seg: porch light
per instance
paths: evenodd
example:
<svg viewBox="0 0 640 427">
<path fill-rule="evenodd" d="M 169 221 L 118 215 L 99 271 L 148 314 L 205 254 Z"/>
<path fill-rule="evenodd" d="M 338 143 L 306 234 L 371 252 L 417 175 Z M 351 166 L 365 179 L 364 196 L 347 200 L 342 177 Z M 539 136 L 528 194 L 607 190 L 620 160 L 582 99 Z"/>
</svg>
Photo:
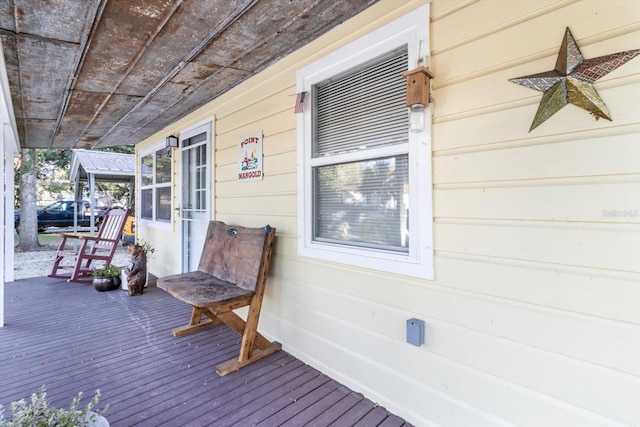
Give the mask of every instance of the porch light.
<svg viewBox="0 0 640 427">
<path fill-rule="evenodd" d="M 167 136 L 165 140 L 166 142 L 166 148 L 177 148 L 178 146 L 178 139 L 176 136 L 170 135 L 171 136 Z"/>
<path fill-rule="evenodd" d="M 425 109 L 429 104 L 429 97 L 430 79 L 434 77 L 427 68 L 421 66 L 403 73 L 407 80 L 406 99 L 406 104 L 409 109 L 409 120 L 410 124 L 409 129 L 412 132 L 420 132 L 424 131 L 426 124 L 426 113 Z"/>
</svg>

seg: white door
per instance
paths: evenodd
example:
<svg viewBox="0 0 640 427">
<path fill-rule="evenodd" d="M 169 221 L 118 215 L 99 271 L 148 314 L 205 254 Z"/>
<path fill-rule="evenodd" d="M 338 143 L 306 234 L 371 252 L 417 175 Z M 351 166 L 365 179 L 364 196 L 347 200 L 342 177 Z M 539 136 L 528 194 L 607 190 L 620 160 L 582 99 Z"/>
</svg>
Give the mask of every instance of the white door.
<svg viewBox="0 0 640 427">
<path fill-rule="evenodd" d="M 209 221 L 211 217 L 210 209 L 211 203 L 211 124 L 204 124 L 181 134 L 182 170 L 181 175 L 182 189 L 181 212 L 183 252 L 182 270 L 185 272 L 197 270 Z"/>
</svg>

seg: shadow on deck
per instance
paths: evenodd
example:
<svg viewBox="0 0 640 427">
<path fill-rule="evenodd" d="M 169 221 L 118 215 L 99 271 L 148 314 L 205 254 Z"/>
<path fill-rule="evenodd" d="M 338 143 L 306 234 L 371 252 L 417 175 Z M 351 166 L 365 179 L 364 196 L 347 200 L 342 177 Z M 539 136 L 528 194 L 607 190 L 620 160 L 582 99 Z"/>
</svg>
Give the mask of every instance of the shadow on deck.
<svg viewBox="0 0 640 427">
<path fill-rule="evenodd" d="M 152 285 L 143 296 L 129 297 L 125 291 L 96 292 L 91 285 L 81 285 L 48 278 L 32 278 L 5 284 L 5 327 L 0 329 L 0 403 L 6 408 L 9 402 L 28 396 L 46 383 L 48 397 L 54 405 L 66 407 L 79 391 L 84 391 L 83 407 L 98 387 L 102 393 L 99 406 L 111 405 L 105 415 L 112 426 L 206 426 L 250 426 L 257 425 L 270 426 L 409 426 L 403 420 L 283 351 L 278 352 L 224 377 L 215 374 L 215 365 L 238 355 L 240 337 L 223 324 L 185 337 L 174 338 L 169 331 L 190 317 L 191 307 Z"/>
</svg>

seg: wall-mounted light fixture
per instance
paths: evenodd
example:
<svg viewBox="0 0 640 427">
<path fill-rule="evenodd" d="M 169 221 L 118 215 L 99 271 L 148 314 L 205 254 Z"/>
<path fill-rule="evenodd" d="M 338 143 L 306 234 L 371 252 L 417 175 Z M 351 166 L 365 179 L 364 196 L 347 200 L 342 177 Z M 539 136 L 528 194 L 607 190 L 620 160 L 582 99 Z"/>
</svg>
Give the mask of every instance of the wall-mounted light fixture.
<svg viewBox="0 0 640 427">
<path fill-rule="evenodd" d="M 176 148 L 179 146 L 178 143 L 178 139 L 176 136 L 170 135 L 171 136 L 167 136 L 165 140 L 166 142 L 166 148 Z"/>
<path fill-rule="evenodd" d="M 426 114 L 425 109 L 429 104 L 429 97 L 430 79 L 434 77 L 429 70 L 422 66 L 416 68 L 403 73 L 407 80 L 406 99 L 406 104 L 409 109 L 409 119 L 410 125 L 409 130 L 413 132 L 421 132 L 425 129 L 426 123 Z"/>
</svg>

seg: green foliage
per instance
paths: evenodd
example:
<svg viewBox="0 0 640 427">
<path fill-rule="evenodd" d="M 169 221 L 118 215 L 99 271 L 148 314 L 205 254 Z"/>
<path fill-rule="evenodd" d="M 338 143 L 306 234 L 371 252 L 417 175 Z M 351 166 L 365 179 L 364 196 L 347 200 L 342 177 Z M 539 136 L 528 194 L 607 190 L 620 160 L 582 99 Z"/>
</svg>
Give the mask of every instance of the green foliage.
<svg viewBox="0 0 640 427">
<path fill-rule="evenodd" d="M 71 150 L 57 150 L 41 149 L 37 151 L 37 163 L 42 166 L 39 167 L 38 176 L 39 179 L 48 179 L 53 178 L 56 169 L 68 170 L 71 159 Z"/>
<path fill-rule="evenodd" d="M 155 251 L 155 248 L 149 243 L 142 239 L 138 239 L 136 243 L 137 245 L 141 247 L 147 257 L 148 260 Z"/>
<path fill-rule="evenodd" d="M 112 200 L 117 201 L 124 200 L 122 199 L 130 200 L 130 191 L 131 187 L 129 184 L 100 182 L 96 184 L 97 193 L 108 194 Z M 88 186 L 85 190 L 85 196 L 89 199 L 89 191 Z"/>
<path fill-rule="evenodd" d="M 111 152 L 115 153 L 128 154 L 134 154 L 135 152 L 135 146 L 133 145 L 129 145 L 127 146 L 117 146 L 109 147 L 102 149 L 98 150 L 100 151 Z"/>
<path fill-rule="evenodd" d="M 118 277 L 120 274 L 120 269 L 117 267 L 113 265 L 109 264 L 103 268 L 97 268 L 92 271 L 92 275 L 95 277 Z"/>
<path fill-rule="evenodd" d="M 73 399 L 68 409 L 51 407 L 46 394 L 46 387 L 43 385 L 38 392 L 31 395 L 30 404 L 24 399 L 10 403 L 9 408 L 12 418 L 4 419 L 4 410 L 0 404 L 0 427 L 64 427 L 87 426 L 90 422 L 94 422 L 98 415 L 102 415 L 107 410 L 108 405 L 101 410 L 94 410 L 98 403 L 101 394 L 99 388 L 95 393 L 91 401 L 83 408 L 79 410 L 79 406 L 83 393 L 81 392 Z"/>
<path fill-rule="evenodd" d="M 101 268 L 96 268 L 92 270 L 92 275 L 95 277 L 105 277 L 105 270 Z"/>
<path fill-rule="evenodd" d="M 31 155 L 25 155 L 25 148 L 19 159 L 14 163 L 14 167 L 16 179 L 16 185 L 15 189 L 16 195 L 15 206 L 20 206 L 20 194 L 21 190 L 20 177 L 23 172 L 36 171 L 39 191 L 45 190 L 54 196 L 73 191 L 73 184 L 66 177 L 71 162 L 72 150 L 45 149 L 28 149 Z M 115 200 L 120 200 L 125 198 L 129 198 L 129 185 L 112 183 L 98 183 L 97 187 L 99 191 L 110 193 Z M 112 147 L 100 150 L 98 151 L 103 151 L 127 154 L 131 154 L 135 153 L 135 146 L 122 146 L 120 147 Z"/>
<path fill-rule="evenodd" d="M 63 173 L 66 177 L 66 172 L 69 168 L 70 164 L 71 154 L 71 150 L 22 149 L 20 158 L 15 161 L 14 165 L 16 180 L 15 192 L 16 196 L 15 206 L 21 206 L 21 193 L 23 184 L 21 177 L 24 174 L 35 172 L 36 180 L 40 188 L 53 194 L 61 194 L 72 190 L 72 185 L 67 179 L 61 180 L 59 178 Z"/>
</svg>

